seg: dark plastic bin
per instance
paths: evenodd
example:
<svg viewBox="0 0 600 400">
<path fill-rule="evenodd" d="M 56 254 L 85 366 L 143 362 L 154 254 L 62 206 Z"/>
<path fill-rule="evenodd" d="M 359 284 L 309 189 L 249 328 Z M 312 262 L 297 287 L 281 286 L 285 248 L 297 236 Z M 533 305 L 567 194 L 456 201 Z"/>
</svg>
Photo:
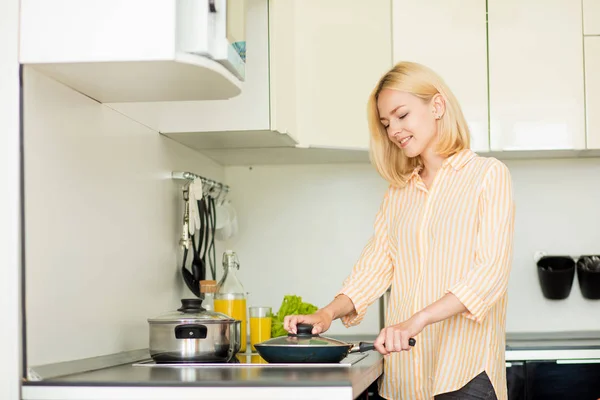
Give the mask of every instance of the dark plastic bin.
<svg viewBox="0 0 600 400">
<path fill-rule="evenodd" d="M 538 260 L 537 265 L 538 276 L 541 289 L 545 298 L 553 300 L 560 300 L 565 299 L 570 295 L 575 275 L 575 260 L 567 256 L 544 256 Z"/>
<path fill-rule="evenodd" d="M 594 300 L 600 299 L 600 262 L 594 256 L 582 256 L 577 262 L 577 274 L 580 290 L 584 298 Z"/>
</svg>

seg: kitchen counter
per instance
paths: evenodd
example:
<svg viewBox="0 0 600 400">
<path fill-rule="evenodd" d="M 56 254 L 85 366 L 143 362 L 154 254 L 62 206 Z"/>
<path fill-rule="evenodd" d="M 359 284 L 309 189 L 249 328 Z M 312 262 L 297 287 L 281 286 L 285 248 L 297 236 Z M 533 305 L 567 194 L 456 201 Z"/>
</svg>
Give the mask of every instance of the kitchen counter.
<svg viewBox="0 0 600 400">
<path fill-rule="evenodd" d="M 506 343 L 506 361 L 543 360 L 600 360 L 600 332 L 578 332 L 536 332 L 508 333 Z"/>
<path fill-rule="evenodd" d="M 29 381 L 23 383 L 22 400 L 86 399 L 93 400 L 144 400 L 216 398 L 223 399 L 322 399 L 339 398 L 354 399 L 361 395 L 382 373 L 383 357 L 376 352 L 364 353 L 365 358 L 350 366 L 279 366 L 259 364 L 251 366 L 231 364 L 172 368 L 140 366 L 133 365 L 148 358 L 147 349 L 123 355 L 71 362 L 37 368 L 33 371 Z M 553 360 L 575 361 L 580 360 L 600 360 L 600 332 L 569 333 L 516 333 L 507 335 L 506 361 Z M 373 341 L 377 335 L 335 336 L 347 342 Z M 358 355 L 351 354 L 346 361 Z"/>
<path fill-rule="evenodd" d="M 26 400 L 75 399 L 113 400 L 138 399 L 152 400 L 165 399 L 196 399 L 203 398 L 236 399 L 325 399 L 338 398 L 355 399 L 362 393 L 381 375 L 383 366 L 382 355 L 373 351 L 362 354 L 352 354 L 343 362 L 364 357 L 352 365 L 340 366 L 317 366 L 313 365 L 281 366 L 258 364 L 250 366 L 237 364 L 181 367 L 141 366 L 139 355 L 144 354 L 147 359 L 149 354 L 137 351 L 138 357 L 123 358 L 121 365 L 105 367 L 80 364 L 79 368 L 88 371 L 74 373 L 58 372 L 58 376 L 47 378 L 39 376 L 23 384 L 22 398 Z M 338 339 L 354 342 L 375 338 L 359 336 L 337 336 Z M 243 356 L 239 360 L 245 364 L 247 357 Z M 54 366 L 55 374 L 61 368 Z M 46 374 L 51 371 L 46 367 Z"/>
</svg>

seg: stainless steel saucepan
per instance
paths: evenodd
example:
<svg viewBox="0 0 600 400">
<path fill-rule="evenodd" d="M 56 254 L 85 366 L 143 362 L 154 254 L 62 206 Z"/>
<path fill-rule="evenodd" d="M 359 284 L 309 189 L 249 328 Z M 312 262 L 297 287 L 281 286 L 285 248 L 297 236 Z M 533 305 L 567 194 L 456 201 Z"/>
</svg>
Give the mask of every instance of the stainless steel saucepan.
<svg viewBox="0 0 600 400">
<path fill-rule="evenodd" d="M 208 311 L 202 307 L 202 299 L 183 299 L 181 307 L 177 310 L 148 320 L 149 324 L 149 348 L 151 357 L 158 363 L 197 362 L 228 362 L 239 352 L 241 343 L 241 321 L 233 319 L 224 314 Z"/>
</svg>

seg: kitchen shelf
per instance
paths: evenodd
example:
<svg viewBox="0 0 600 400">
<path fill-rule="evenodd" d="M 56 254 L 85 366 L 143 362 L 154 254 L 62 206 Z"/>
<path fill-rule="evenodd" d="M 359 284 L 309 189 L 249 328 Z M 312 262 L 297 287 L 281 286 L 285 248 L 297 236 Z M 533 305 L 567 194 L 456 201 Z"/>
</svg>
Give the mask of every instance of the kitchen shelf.
<svg viewBox="0 0 600 400">
<path fill-rule="evenodd" d="M 240 94 L 242 89 L 242 82 L 219 63 L 205 57 L 191 54 L 177 53 L 173 59 L 149 61 L 133 61 L 26 64 L 61 83 L 101 103 L 171 101 L 214 100 L 222 100 L 234 97 Z"/>
</svg>

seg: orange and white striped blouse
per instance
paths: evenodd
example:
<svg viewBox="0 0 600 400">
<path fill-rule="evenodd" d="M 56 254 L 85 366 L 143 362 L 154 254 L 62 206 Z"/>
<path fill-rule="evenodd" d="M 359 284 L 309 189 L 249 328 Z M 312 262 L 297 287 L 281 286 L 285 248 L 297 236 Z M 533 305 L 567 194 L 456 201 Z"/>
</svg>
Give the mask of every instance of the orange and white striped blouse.
<svg viewBox="0 0 600 400">
<path fill-rule="evenodd" d="M 339 293 L 347 295 L 353 302 L 356 312 L 341 319 L 346 326 L 357 325 L 363 318 L 367 308 L 392 285 L 386 320 L 386 327 L 402 322 L 451 291 L 464 304 L 468 311 L 427 327 L 416 337 L 416 346 L 408 351 L 392 353 L 384 358 L 384 373 L 380 382 L 380 396 L 389 399 L 432 399 L 437 394 L 458 390 L 482 371 L 486 371 L 494 387 L 499 400 L 507 400 L 505 364 L 505 329 L 508 283 L 513 254 L 514 208 L 511 178 L 508 168 L 495 158 L 480 157 L 468 148 L 445 159 L 429 191 L 415 169 L 405 188 L 389 187 L 376 217 L 374 233 Z"/>
</svg>

